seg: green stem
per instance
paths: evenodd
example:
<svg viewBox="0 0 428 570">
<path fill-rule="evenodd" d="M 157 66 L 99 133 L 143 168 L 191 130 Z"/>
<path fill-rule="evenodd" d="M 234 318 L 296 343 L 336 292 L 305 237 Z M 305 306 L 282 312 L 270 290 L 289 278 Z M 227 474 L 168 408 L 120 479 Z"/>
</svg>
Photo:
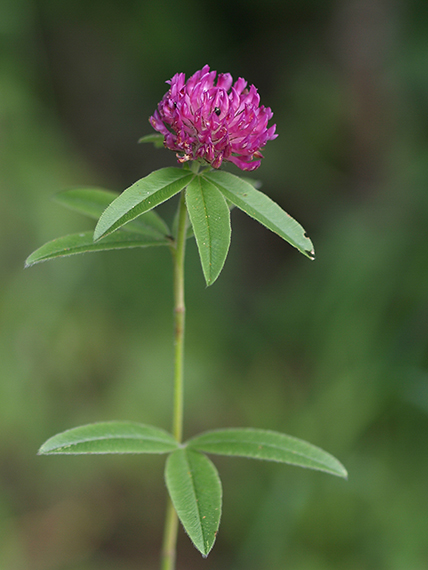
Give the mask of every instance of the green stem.
<svg viewBox="0 0 428 570">
<path fill-rule="evenodd" d="M 173 411 L 172 432 L 177 441 L 181 443 L 183 427 L 183 373 L 184 351 L 185 316 L 184 285 L 184 265 L 187 225 L 187 214 L 184 191 L 183 189 L 179 203 L 177 237 L 171 249 L 173 258 L 174 276 L 174 374 L 174 390 Z M 169 497 L 166 514 L 161 563 L 161 570 L 174 570 L 175 566 L 178 520 L 176 512 Z"/>
<path fill-rule="evenodd" d="M 174 392 L 173 415 L 172 432 L 177 441 L 182 442 L 183 406 L 183 374 L 184 352 L 185 316 L 184 281 L 184 264 L 186 240 L 187 228 L 187 211 L 185 201 L 185 191 L 183 190 L 181 194 L 178 213 L 178 222 L 176 243 L 176 247 L 173 255 L 174 269 L 174 346 L 175 350 L 174 367 Z"/>
<path fill-rule="evenodd" d="M 178 529 L 178 517 L 170 499 L 168 496 L 168 501 L 166 513 L 164 533 L 164 538 L 162 547 L 161 570 L 174 570 L 175 568 L 177 535 Z"/>
</svg>

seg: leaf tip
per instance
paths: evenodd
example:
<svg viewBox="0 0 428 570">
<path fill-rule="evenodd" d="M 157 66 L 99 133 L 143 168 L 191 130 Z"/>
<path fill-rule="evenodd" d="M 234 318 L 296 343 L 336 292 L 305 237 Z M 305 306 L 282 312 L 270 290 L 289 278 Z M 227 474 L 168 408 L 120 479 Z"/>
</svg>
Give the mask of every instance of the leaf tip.
<svg viewBox="0 0 428 570">
<path fill-rule="evenodd" d="M 219 276 L 218 274 L 217 276 L 208 278 L 208 280 L 205 276 L 206 285 L 206 288 L 211 287 L 216 281 Z"/>
<path fill-rule="evenodd" d="M 53 438 L 50 438 L 44 442 L 39 448 L 36 455 L 41 456 L 50 455 L 55 452 L 58 451 L 59 447 L 53 447 L 49 445 L 49 444 Z"/>
<path fill-rule="evenodd" d="M 33 258 L 34 254 L 32 254 L 25 260 L 24 265 L 24 269 L 30 268 L 31 267 L 42 261 L 46 261 L 43 259 L 41 259 Z"/>
<path fill-rule="evenodd" d="M 107 224 L 107 229 L 106 227 L 104 214 L 108 211 L 110 206 L 107 206 L 107 207 L 103 212 L 98 220 L 94 229 L 93 237 L 93 241 L 96 242 L 105 237 L 109 234 L 112 233 L 108 225 Z"/>
<path fill-rule="evenodd" d="M 206 559 L 212 550 L 214 546 L 217 534 L 218 531 L 215 531 L 214 537 L 212 541 L 206 540 L 205 541 L 205 545 L 203 549 L 198 546 L 194 543 L 193 542 L 194 545 L 198 550 L 204 559 Z"/>
<path fill-rule="evenodd" d="M 106 233 L 107 232 L 103 232 L 102 229 L 100 229 L 98 225 L 95 228 L 93 236 L 93 241 L 96 242 L 100 240 L 101 238 L 105 237 Z"/>
<path fill-rule="evenodd" d="M 345 479 L 347 482 L 348 478 L 348 472 L 344 465 L 336 459 L 335 458 L 336 465 L 334 466 L 334 470 L 329 471 L 331 475 L 332 474 Z"/>
</svg>

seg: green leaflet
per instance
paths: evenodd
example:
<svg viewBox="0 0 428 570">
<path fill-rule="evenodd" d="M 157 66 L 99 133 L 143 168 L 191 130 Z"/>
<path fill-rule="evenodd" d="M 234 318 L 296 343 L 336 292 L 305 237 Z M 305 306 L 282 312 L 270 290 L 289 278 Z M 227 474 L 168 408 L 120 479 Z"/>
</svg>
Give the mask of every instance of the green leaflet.
<svg viewBox="0 0 428 570">
<path fill-rule="evenodd" d="M 72 210 L 97 220 L 108 206 L 120 195 L 118 193 L 98 188 L 76 188 L 57 193 L 53 198 L 56 202 Z M 150 211 L 126 225 L 124 229 L 131 231 L 153 236 L 160 239 L 170 234 L 169 228 L 156 212 Z"/>
<path fill-rule="evenodd" d="M 171 434 L 157 427 L 131 422 L 112 421 L 85 425 L 65 431 L 50 438 L 40 448 L 39 455 L 56 454 L 97 454 L 130 453 L 165 453 L 170 452 L 178 448 L 178 444 Z"/>
<path fill-rule="evenodd" d="M 313 260 L 315 256 L 313 245 L 311 241 L 306 235 L 304 230 L 296 220 L 295 220 L 267 196 L 253 187 L 254 186 L 239 177 L 227 172 L 219 171 L 211 171 L 203 174 L 203 176 L 217 186 L 227 199 L 242 210 L 295 247 L 302 253 Z"/>
<path fill-rule="evenodd" d="M 188 185 L 186 192 L 186 204 L 199 252 L 202 267 L 207 286 L 213 284 L 222 270 L 229 249 L 231 232 L 230 219 L 230 211 L 225 199 L 220 191 L 210 182 L 201 176 L 196 176 Z"/>
<path fill-rule="evenodd" d="M 168 457 L 165 472 L 166 483 L 174 507 L 183 526 L 196 548 L 206 557 L 212 548 L 215 541 L 220 522 L 222 498 L 222 486 L 216 468 L 206 456 L 196 451 L 184 448 L 175 451 Z"/>
<path fill-rule="evenodd" d="M 251 428 L 232 428 L 210 431 L 193 438 L 187 442 L 187 447 L 209 453 L 253 458 L 280 462 L 322 471 L 347 479 L 347 471 L 340 462 L 327 452 L 305 441 L 277 432 Z"/>
<path fill-rule="evenodd" d="M 168 167 L 153 172 L 135 183 L 127 189 L 107 207 L 101 216 L 95 229 L 94 236 L 94 240 L 97 240 L 108 234 L 113 232 L 122 226 L 167 200 L 179 192 L 191 181 L 194 176 L 193 172 L 173 167 Z"/>
<path fill-rule="evenodd" d="M 25 267 L 29 267 L 37 263 L 56 258 L 70 256 L 75 254 L 91 252 L 140 247 L 145 247 L 161 245 L 169 245 L 168 239 L 164 237 L 160 238 L 154 238 L 149 235 L 147 235 L 120 230 L 96 242 L 93 241 L 93 231 L 89 231 L 73 234 L 55 239 L 45 244 L 32 253 L 27 259 L 25 263 Z"/>
</svg>

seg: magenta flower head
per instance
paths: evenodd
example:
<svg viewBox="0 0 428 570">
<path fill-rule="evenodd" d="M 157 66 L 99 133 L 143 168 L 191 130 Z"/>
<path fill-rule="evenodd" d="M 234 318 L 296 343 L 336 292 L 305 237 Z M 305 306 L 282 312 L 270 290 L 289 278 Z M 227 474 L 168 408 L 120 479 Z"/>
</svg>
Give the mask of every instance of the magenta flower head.
<svg viewBox="0 0 428 570">
<path fill-rule="evenodd" d="M 152 127 L 164 136 L 164 147 L 177 152 L 178 162 L 182 163 L 191 160 L 202 159 L 218 170 L 224 160 L 231 162 L 244 171 L 252 171 L 259 167 L 263 156 L 260 151 L 266 145 L 267 141 L 276 138 L 275 125 L 268 128 L 267 124 L 273 115 L 271 109 L 259 105 L 260 99 L 256 88 L 252 84 L 248 90 L 246 81 L 240 77 L 232 86 L 233 80 L 229 73 L 219 74 L 215 83 L 217 71 L 210 71 L 209 65 L 205 65 L 185 82 L 185 73 L 178 73 L 167 83 L 171 86 L 160 102 L 157 109 L 149 119 Z"/>
</svg>

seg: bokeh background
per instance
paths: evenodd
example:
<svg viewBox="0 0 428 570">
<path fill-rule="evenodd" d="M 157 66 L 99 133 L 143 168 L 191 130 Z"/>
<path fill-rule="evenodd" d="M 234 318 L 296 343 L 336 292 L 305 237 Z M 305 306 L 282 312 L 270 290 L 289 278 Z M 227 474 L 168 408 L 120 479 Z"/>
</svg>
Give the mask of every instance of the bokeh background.
<svg viewBox="0 0 428 570">
<path fill-rule="evenodd" d="M 179 539 L 178 569 L 241 570 L 427 570 L 428 554 L 428 4 L 422 0 L 180 0 L 71 0 L 0 0 L 0 568 L 7 570 L 150 570 L 157 568 L 164 513 L 163 457 L 36 457 L 38 446 L 52 434 L 83 423 L 113 419 L 136 420 L 169 428 L 172 396 L 172 305 L 169 251 L 160 249 L 94 254 L 50 262 L 24 271 L 24 260 L 34 249 L 57 236 L 93 227 L 91 222 L 56 205 L 49 197 L 68 187 L 94 185 L 120 191 L 155 168 L 176 164 L 173 153 L 136 144 L 139 137 L 152 132 L 147 119 L 166 90 L 165 81 L 179 70 L 189 75 L 207 63 L 217 70 L 244 77 L 258 87 L 263 103 L 273 109 L 279 138 L 267 145 L 262 166 L 253 176 L 263 181 L 263 190 L 303 224 L 316 245 L 317 260 L 312 262 L 240 212 L 234 210 L 232 248 L 219 282 L 206 289 L 194 244 L 189 245 L 187 260 L 188 335 L 187 340 L 186 437 L 214 427 L 251 426 L 279 430 L 311 441 L 339 457 L 350 471 L 348 482 L 317 472 L 241 459 L 214 458 L 224 484 L 224 512 L 216 547 L 205 562 L 181 531 Z M 168 219 L 173 212 L 167 203 L 161 211 Z"/>
</svg>

